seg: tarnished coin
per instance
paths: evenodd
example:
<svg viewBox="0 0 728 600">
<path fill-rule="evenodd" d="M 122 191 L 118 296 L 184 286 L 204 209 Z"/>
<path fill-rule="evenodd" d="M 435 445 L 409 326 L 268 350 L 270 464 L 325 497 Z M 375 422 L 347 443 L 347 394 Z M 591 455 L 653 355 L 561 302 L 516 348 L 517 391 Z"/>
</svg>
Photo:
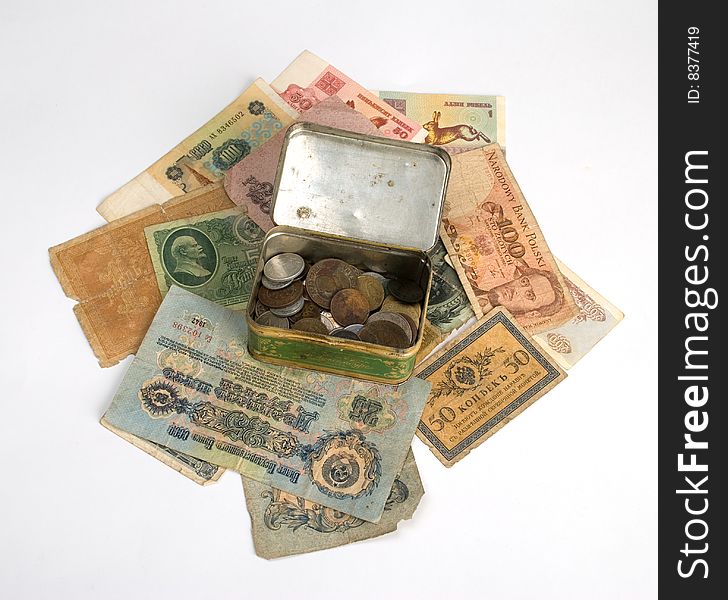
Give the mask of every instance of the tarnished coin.
<svg viewBox="0 0 728 600">
<path fill-rule="evenodd" d="M 380 311 L 370 316 L 365 325 L 375 322 L 381 321 L 385 321 L 390 323 L 394 326 L 399 328 L 406 337 L 407 341 L 410 342 L 412 330 L 408 322 L 402 314 L 392 312 Z M 361 332 L 359 334 L 361 338 Z"/>
<path fill-rule="evenodd" d="M 335 320 L 343 327 L 354 324 L 362 324 L 366 321 L 369 314 L 369 301 L 363 294 L 356 289 L 343 289 L 336 293 L 331 300 L 331 312 Z"/>
<path fill-rule="evenodd" d="M 320 318 L 303 318 L 293 324 L 293 329 L 303 331 L 325 335 L 327 335 L 329 331 Z"/>
<path fill-rule="evenodd" d="M 384 289 L 382 283 L 377 279 L 367 274 L 362 274 L 357 279 L 357 288 L 367 299 L 369 303 L 369 307 L 370 311 L 377 310 L 381 305 L 384 299 Z"/>
<path fill-rule="evenodd" d="M 295 314 L 290 317 L 289 318 L 292 323 L 294 323 L 301 319 L 306 318 L 318 318 L 321 313 L 322 309 L 320 307 L 310 300 L 306 300 L 304 294 L 304 304 L 302 310 Z"/>
<path fill-rule="evenodd" d="M 410 327 L 411 331 L 410 344 L 414 343 L 417 337 L 418 331 L 418 327 L 414 320 L 408 315 L 401 313 L 397 313 L 402 315 L 407 321 Z"/>
<path fill-rule="evenodd" d="M 299 299 L 290 305 L 279 308 L 275 308 L 271 307 L 270 310 L 274 315 L 281 317 L 288 317 L 293 315 L 297 313 L 302 309 L 305 302 L 303 298 L 299 298 Z"/>
<path fill-rule="evenodd" d="M 270 308 L 279 308 L 286 307 L 301 299 L 303 292 L 303 283 L 300 281 L 296 281 L 281 289 L 275 290 L 271 290 L 263 287 L 259 289 L 258 296 L 258 300 Z"/>
<path fill-rule="evenodd" d="M 393 323 L 385 320 L 380 320 L 366 324 L 359 334 L 359 338 L 364 341 L 384 346 L 406 349 L 409 345 L 409 337 L 404 330 Z"/>
<path fill-rule="evenodd" d="M 340 290 L 350 288 L 355 288 L 360 271 L 342 260 L 330 258 L 319 261 L 311 267 L 306 278 L 306 288 L 311 299 L 325 309 L 329 309 L 332 297 Z"/>
<path fill-rule="evenodd" d="M 371 277 L 379 281 L 379 282 L 384 288 L 389 280 L 385 275 L 372 271 L 367 271 L 362 274 Z"/>
<path fill-rule="evenodd" d="M 262 314 L 268 310 L 268 309 L 269 308 L 264 305 L 258 300 L 257 299 L 255 306 L 254 313 L 254 317 L 255 315 L 256 319 L 262 315 Z"/>
<path fill-rule="evenodd" d="M 329 333 L 330 336 L 339 338 L 355 340 L 360 340 L 357 334 L 350 331 L 344 328 L 339 328 L 331 331 Z"/>
<path fill-rule="evenodd" d="M 275 282 L 270 280 L 263 274 L 261 277 L 261 282 L 262 286 L 266 288 L 271 290 L 275 290 L 283 288 L 287 286 L 291 283 L 291 280 L 286 280 L 282 282 Z"/>
<path fill-rule="evenodd" d="M 294 279 L 302 273 L 305 267 L 305 262 L 302 257 L 297 254 L 291 253 L 282 253 L 271 258 L 266 262 L 263 269 L 263 273 L 269 280 L 274 282 L 289 281 Z"/>
<path fill-rule="evenodd" d="M 390 312 L 395 312 L 409 315 L 415 322 L 419 322 L 422 309 L 420 304 L 411 304 L 402 302 L 398 300 L 393 296 L 387 296 L 382 304 L 381 311 Z"/>
<path fill-rule="evenodd" d="M 344 329 L 353 333 L 358 334 L 364 326 L 363 324 L 354 324 L 352 325 L 346 326 Z"/>
<path fill-rule="evenodd" d="M 287 318 L 279 317 L 273 314 L 269 310 L 257 317 L 255 321 L 261 325 L 276 327 L 286 329 L 290 328 L 289 322 Z"/>
<path fill-rule="evenodd" d="M 388 285 L 388 292 L 401 301 L 408 303 L 416 303 L 421 302 L 424 297 L 424 293 L 420 286 L 412 281 L 406 280 L 391 280 Z"/>
</svg>

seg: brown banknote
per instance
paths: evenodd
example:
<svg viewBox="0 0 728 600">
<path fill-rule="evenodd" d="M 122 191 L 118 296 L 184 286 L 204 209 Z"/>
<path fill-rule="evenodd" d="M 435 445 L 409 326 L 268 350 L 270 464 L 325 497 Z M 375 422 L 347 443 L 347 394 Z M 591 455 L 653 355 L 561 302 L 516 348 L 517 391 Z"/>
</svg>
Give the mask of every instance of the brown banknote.
<svg viewBox="0 0 728 600">
<path fill-rule="evenodd" d="M 271 216 L 273 192 L 273 186 L 285 135 L 285 130 L 274 136 L 254 153 L 246 157 L 225 173 L 224 186 L 231 200 L 237 204 L 246 207 L 248 216 L 266 232 L 274 226 Z M 314 123 L 370 135 L 383 135 L 367 117 L 348 106 L 335 95 L 320 102 L 301 114 L 297 121 Z"/>
<path fill-rule="evenodd" d="M 235 207 L 219 183 L 168 201 L 161 205 L 150 206 L 95 230 L 49 249 L 51 265 L 66 295 L 78 301 L 73 310 L 102 368 L 112 366 L 137 350 L 161 302 L 161 297 L 144 230 L 148 226 Z"/>
<path fill-rule="evenodd" d="M 429 446 L 437 458 L 446 466 L 452 466 L 565 378 L 566 374 L 531 338 L 503 308 L 495 308 L 414 369 L 416 376 L 431 382 L 432 388 L 417 430 L 418 437 Z"/>
<path fill-rule="evenodd" d="M 577 308 L 536 220 L 509 168 L 499 146 L 495 144 L 453 156 L 451 173 L 446 199 L 441 236 L 478 318 L 495 306 L 504 306 L 527 331 L 535 333 L 551 329 L 575 316 Z"/>
<path fill-rule="evenodd" d="M 321 550 L 379 536 L 396 530 L 399 522 L 412 517 L 424 492 L 414 456 L 410 450 L 398 475 L 395 479 L 379 523 L 371 523 L 272 487 L 248 478 L 242 477 L 248 511 L 251 519 L 253 539 L 256 553 L 260 557 L 269 559 Z"/>
</svg>

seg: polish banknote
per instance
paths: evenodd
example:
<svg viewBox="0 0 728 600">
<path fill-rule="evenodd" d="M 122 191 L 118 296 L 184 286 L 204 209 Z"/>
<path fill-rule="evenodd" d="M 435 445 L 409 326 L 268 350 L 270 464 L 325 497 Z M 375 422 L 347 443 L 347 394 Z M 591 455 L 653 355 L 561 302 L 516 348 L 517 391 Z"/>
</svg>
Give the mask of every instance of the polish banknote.
<svg viewBox="0 0 728 600">
<path fill-rule="evenodd" d="M 412 517 L 424 492 L 414 456 L 410 450 L 400 471 L 395 480 L 385 504 L 382 517 L 378 523 L 371 523 L 250 479 L 242 477 L 248 511 L 251 519 L 252 533 L 256 554 L 263 558 L 269 559 L 321 550 L 379 536 L 396 530 L 399 522 Z"/>
<path fill-rule="evenodd" d="M 575 317 L 557 327 L 534 335 L 534 337 L 553 358 L 565 369 L 569 369 L 580 360 L 624 318 L 623 313 L 616 307 L 557 259 L 557 263 L 562 274 L 567 288 L 574 299 L 579 312 Z"/>
<path fill-rule="evenodd" d="M 420 125 L 428 132 L 423 143 L 441 146 L 449 152 L 454 153 L 470 150 L 492 143 L 497 143 L 505 150 L 505 97 L 496 95 L 439 94 L 391 91 L 378 91 L 379 98 Z"/>
<path fill-rule="evenodd" d="M 175 196 L 195 190 L 209 183 L 221 180 L 226 171 L 294 120 L 298 113 L 290 108 L 262 79 L 257 79 L 251 86 L 213 118 L 134 178 L 108 197 L 97 207 L 97 211 L 109 222 L 148 206 L 161 203 Z"/>
<path fill-rule="evenodd" d="M 161 302 L 160 290 L 144 232 L 145 227 L 225 209 L 235 208 L 220 184 L 213 184 L 189 194 L 143 209 L 76 238 L 49 249 L 51 265 L 66 295 L 79 302 L 74 306 L 74 312 L 101 366 L 106 367 L 112 366 L 137 350 Z"/>
<path fill-rule="evenodd" d="M 364 520 L 378 522 L 396 475 L 402 466 L 431 385 L 415 378 L 396 387 L 309 371 L 265 364 L 251 358 L 247 351 L 247 324 L 240 314 L 174 286 L 167 293 L 104 419 L 109 425 L 171 449 L 238 472 L 270 486 Z"/>
<path fill-rule="evenodd" d="M 550 359 L 505 309 L 498 307 L 488 313 L 416 368 L 416 375 L 432 383 L 432 388 L 416 434 L 445 466 L 452 466 L 564 379 L 566 375 L 556 362 Z"/>
<path fill-rule="evenodd" d="M 232 201 L 246 209 L 248 216 L 252 219 L 266 232 L 274 226 L 272 219 L 272 208 L 274 185 L 279 159 L 284 141 L 285 131 L 281 131 L 256 152 L 243 159 L 225 174 L 224 185 L 227 192 Z M 296 121 L 315 123 L 364 134 L 383 135 L 368 118 L 348 106 L 335 95 L 315 105 L 301 114 Z"/>
<path fill-rule="evenodd" d="M 318 103 L 332 96 L 337 96 L 352 108 L 366 116 L 380 131 L 386 137 L 409 141 L 420 142 L 424 140 L 426 132 L 418 123 L 402 114 L 383 101 L 374 93 L 365 88 L 337 69 L 309 51 L 304 51 L 276 78 L 271 83 L 271 87 L 292 107 L 299 112 L 305 112 Z"/>
<path fill-rule="evenodd" d="M 235 310 L 245 309 L 249 300 L 264 233 L 245 213 L 243 209 L 235 208 L 150 226 L 144 230 L 160 292 L 164 295 L 172 284 L 189 290 L 202 297 Z"/>
<path fill-rule="evenodd" d="M 494 144 L 453 156 L 441 230 L 441 237 L 477 316 L 481 316 L 496 306 L 504 306 L 527 331 L 536 333 L 552 329 L 577 315 L 577 308 L 537 222 L 513 176 L 498 145 Z"/>
</svg>

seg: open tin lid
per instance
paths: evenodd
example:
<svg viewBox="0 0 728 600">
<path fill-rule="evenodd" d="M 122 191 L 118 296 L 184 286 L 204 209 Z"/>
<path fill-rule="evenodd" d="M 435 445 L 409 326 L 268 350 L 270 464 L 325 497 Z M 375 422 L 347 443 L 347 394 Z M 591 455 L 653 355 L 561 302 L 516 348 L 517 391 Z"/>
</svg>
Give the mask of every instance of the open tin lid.
<svg viewBox="0 0 728 600">
<path fill-rule="evenodd" d="M 272 216 L 275 223 L 382 244 L 426 250 L 431 249 L 437 241 L 450 167 L 450 156 L 440 148 L 355 133 L 309 123 L 299 123 L 291 126 L 286 135 L 276 177 Z"/>
</svg>

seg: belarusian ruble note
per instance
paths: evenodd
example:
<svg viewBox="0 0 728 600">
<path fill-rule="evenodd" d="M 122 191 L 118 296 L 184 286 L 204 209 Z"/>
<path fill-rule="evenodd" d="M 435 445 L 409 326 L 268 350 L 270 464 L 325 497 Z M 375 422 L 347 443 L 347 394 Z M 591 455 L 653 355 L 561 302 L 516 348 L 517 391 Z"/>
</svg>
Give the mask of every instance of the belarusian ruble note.
<svg viewBox="0 0 728 600">
<path fill-rule="evenodd" d="M 250 295 L 264 233 L 245 213 L 243 208 L 235 208 L 146 227 L 144 231 L 160 292 L 164 295 L 171 285 L 178 285 L 202 297 L 235 310 L 244 309 L 247 305 Z"/>
<path fill-rule="evenodd" d="M 498 145 L 494 144 L 482 148 L 454 155 L 445 204 L 441 237 L 478 318 L 495 306 L 504 306 L 527 331 L 534 333 L 552 329 L 577 315 L 577 309 L 537 222 L 513 176 Z"/>
<path fill-rule="evenodd" d="M 395 110 L 385 102 L 381 101 L 378 96 L 360 85 L 321 58 L 306 50 L 301 53 L 279 76 L 271 82 L 271 87 L 292 107 L 299 112 L 305 112 L 317 103 L 330 97 L 336 95 L 352 108 L 369 118 L 385 137 L 417 142 L 423 141 L 426 133 L 418 123 Z"/>
<path fill-rule="evenodd" d="M 271 216 L 274 181 L 286 131 L 281 131 L 256 152 L 243 159 L 225 174 L 224 185 L 231 200 L 240 206 L 246 206 L 247 214 L 266 232 L 274 226 Z M 352 109 L 336 96 L 332 96 L 299 115 L 298 121 L 315 123 L 364 134 L 382 135 L 370 120 L 360 113 Z"/>
<path fill-rule="evenodd" d="M 143 439 L 116 428 L 102 419 L 101 424 L 108 429 L 126 441 L 180 473 L 197 483 L 204 486 L 218 481 L 225 469 L 194 457 L 173 450 L 164 446 Z"/>
<path fill-rule="evenodd" d="M 399 522 L 412 517 L 424 492 L 414 456 L 410 450 L 387 498 L 382 517 L 378 523 L 371 523 L 247 478 L 242 477 L 248 511 L 251 519 L 252 533 L 256 554 L 263 558 L 269 559 L 321 550 L 379 536 L 396 530 Z"/>
<path fill-rule="evenodd" d="M 433 249 L 428 252 L 432 263 L 432 282 L 427 311 L 427 319 L 446 336 L 463 325 L 475 315 L 456 271 L 447 261 L 447 250 L 439 238 Z"/>
<path fill-rule="evenodd" d="M 167 293 L 104 419 L 115 427 L 180 452 L 235 471 L 274 487 L 365 520 L 378 522 L 395 478 L 403 463 L 431 385 L 417 378 L 395 387 L 301 369 L 270 365 L 251 358 L 247 351 L 247 324 L 240 314 L 174 286 Z"/>
<path fill-rule="evenodd" d="M 437 458 L 446 466 L 452 466 L 565 378 L 567 374 L 555 363 L 550 360 L 504 309 L 495 308 L 416 368 L 416 374 L 433 385 L 418 427 L 417 436 L 429 446 Z"/>
<path fill-rule="evenodd" d="M 388 91 L 378 91 L 379 97 L 401 113 L 421 124 L 427 133 L 424 143 L 432 145 L 440 145 L 450 152 L 454 153 L 474 149 L 490 143 L 499 143 L 505 152 L 505 96 L 491 95 L 436 94 Z"/>
<path fill-rule="evenodd" d="M 110 367 L 137 350 L 161 302 L 161 297 L 143 229 L 152 225 L 235 207 L 219 183 L 168 201 L 161 205 L 154 205 L 49 249 L 51 265 L 66 295 L 78 301 L 73 309 L 101 367 Z"/>
<path fill-rule="evenodd" d="M 582 358 L 623 319 L 624 314 L 557 259 L 557 263 L 562 274 L 567 288 L 573 297 L 579 310 L 578 314 L 572 319 L 553 329 L 534 335 L 534 337 L 553 358 L 565 369 L 569 369 Z"/>
<path fill-rule="evenodd" d="M 175 196 L 192 191 L 212 182 L 221 180 L 224 173 L 276 133 L 290 124 L 297 115 L 262 79 L 257 79 L 251 86 L 213 118 L 137 176 L 108 197 L 97 207 L 97 211 L 109 222 L 148 206 L 161 203 Z"/>
</svg>

